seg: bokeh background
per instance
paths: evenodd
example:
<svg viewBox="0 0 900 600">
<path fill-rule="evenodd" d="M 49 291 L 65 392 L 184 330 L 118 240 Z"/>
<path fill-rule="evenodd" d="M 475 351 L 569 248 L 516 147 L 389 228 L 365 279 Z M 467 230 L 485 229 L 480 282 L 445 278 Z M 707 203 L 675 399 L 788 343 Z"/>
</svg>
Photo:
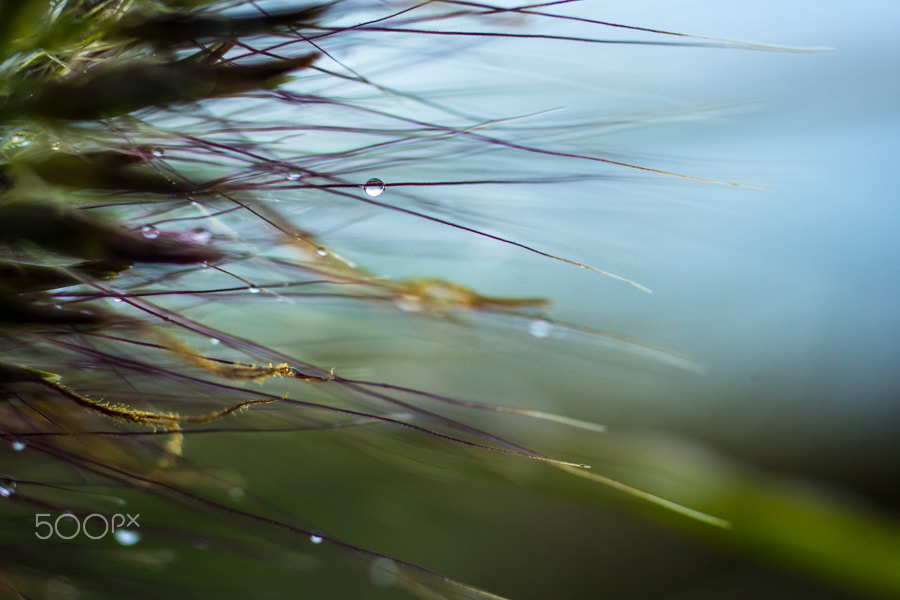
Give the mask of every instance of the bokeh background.
<svg viewBox="0 0 900 600">
<path fill-rule="evenodd" d="M 602 277 L 430 224 L 381 215 L 341 228 L 330 236 L 389 276 L 436 274 L 496 295 L 546 295 L 553 299 L 552 318 L 627 335 L 695 358 L 698 369 L 681 369 L 651 353 L 633 352 L 603 338 L 556 327 L 548 338 L 532 338 L 525 323 L 475 318 L 463 324 L 425 321 L 401 326 L 379 317 L 382 344 L 366 364 L 380 378 L 413 383 L 427 389 L 554 411 L 604 423 L 611 429 L 606 442 L 560 429 L 517 432 L 522 423 L 499 423 L 557 456 L 583 456 L 597 468 L 633 482 L 653 481 L 656 492 L 676 488 L 688 504 L 713 474 L 738 470 L 740 482 L 709 493 L 734 496 L 720 506 L 736 513 L 768 510 L 754 494 L 774 494 L 766 527 L 785 536 L 759 545 L 753 535 L 691 537 L 610 509 L 610 494 L 600 492 L 573 505 L 553 495 L 538 494 L 501 467 L 514 486 L 453 486 L 441 511 L 417 518 L 443 533 L 441 559 L 455 574 L 478 565 L 479 575 L 460 577 L 514 597 L 718 598 L 723 597 L 855 597 L 869 592 L 841 585 L 842 569 L 796 560 L 782 546 L 809 544 L 811 554 L 831 555 L 837 547 L 900 572 L 900 554 L 867 533 L 845 535 L 834 522 L 808 525 L 796 512 L 827 508 L 884 519 L 882 531 L 896 531 L 900 376 L 898 212 L 890 179 L 898 148 L 897 38 L 891 33 L 900 13 L 893 3 L 745 3 L 585 2 L 554 8 L 555 12 L 653 28 L 822 51 L 792 52 L 622 44 L 596 45 L 533 39 L 476 41 L 444 53 L 445 41 L 425 36 L 409 41 L 419 62 L 400 69 L 380 56 L 360 56 L 354 66 L 386 85 L 422 91 L 491 118 L 536 114 L 522 122 L 559 126 L 546 134 L 589 153 L 666 170 L 765 189 L 736 188 L 538 156 L 522 159 L 445 156 L 426 165 L 372 172 L 389 183 L 508 168 L 539 175 L 589 174 L 598 178 L 550 186 L 428 190 L 428 200 L 520 241 L 632 278 L 655 291 L 651 296 Z M 596 37 L 596 25 L 543 21 L 522 32 Z M 673 41 L 649 34 L 610 29 L 598 36 L 618 40 Z M 596 126 L 567 131 L 565 124 L 592 121 Z M 461 522 L 471 530 L 458 538 Z"/>
<path fill-rule="evenodd" d="M 448 316 L 409 313 L 400 307 L 313 297 L 289 304 L 265 294 L 225 303 L 172 299 L 170 308 L 343 375 L 398 384 L 458 398 L 551 412 L 606 425 L 607 433 L 457 407 L 413 396 L 405 399 L 560 459 L 589 463 L 595 472 L 731 522 L 725 531 L 535 461 L 473 450 L 382 424 L 317 431 L 189 436 L 184 459 L 231 490 L 184 480 L 183 485 L 229 504 L 425 567 L 510 599 L 615 598 L 686 600 L 729 598 L 863 598 L 900 596 L 900 528 L 897 523 L 900 407 L 900 219 L 892 177 L 898 153 L 899 5 L 893 2 L 632 2 L 615 5 L 590 0 L 547 8 L 558 14 L 774 46 L 754 47 L 508 14 L 463 23 L 460 28 L 607 39 L 612 43 L 355 32 L 326 50 L 370 80 L 501 124 L 485 128 L 505 138 L 715 181 L 698 181 L 602 163 L 511 150 L 477 151 L 451 140 L 428 151 L 380 150 L 343 176 L 382 178 L 389 186 L 379 199 L 438 215 L 630 278 L 653 290 L 652 294 L 573 266 L 417 218 L 298 191 L 270 195 L 278 209 L 367 270 L 389 277 L 439 276 L 493 296 L 548 297 L 553 305 L 528 317 L 462 312 Z M 80 589 L 68 579 L 110 563 L 118 577 L 143 581 L 147 595 L 172 584 L 197 597 L 360 598 L 431 596 L 398 576 L 395 563 L 307 540 L 212 510 L 187 511 L 136 490 L 92 490 L 124 496 L 147 519 L 138 544 L 128 549 L 88 544 L 74 564 L 66 544 L 22 549 L 59 565 L 60 578 L 49 580 L 45 597 L 113 597 L 99 589 Z M 288 90 L 324 93 L 421 120 L 454 119 L 420 102 L 324 77 L 297 79 Z M 382 126 L 390 119 L 322 106 L 289 106 L 259 119 L 313 122 L 338 115 L 346 127 Z M 309 416 L 297 407 L 255 407 L 244 419 L 258 427 L 303 423 Z M 417 187 L 392 184 L 491 178 L 559 178 L 552 184 Z M 345 143 L 322 131 L 299 136 L 293 152 L 320 152 Z M 370 410 L 373 405 L 348 394 L 309 389 L 301 398 Z M 455 598 L 468 593 L 414 573 L 415 580 Z M 350 23 L 384 9 L 361 4 L 336 21 Z M 27 454 L 10 454 L 7 470 L 27 474 Z M 76 389 L 91 389 L 88 371 L 66 379 Z"/>
</svg>

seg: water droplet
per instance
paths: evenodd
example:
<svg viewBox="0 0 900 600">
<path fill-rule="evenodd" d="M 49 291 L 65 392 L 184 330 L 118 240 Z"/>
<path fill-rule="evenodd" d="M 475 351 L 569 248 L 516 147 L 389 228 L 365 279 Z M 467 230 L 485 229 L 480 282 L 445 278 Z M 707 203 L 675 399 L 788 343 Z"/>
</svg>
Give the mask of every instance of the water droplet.
<svg viewBox="0 0 900 600">
<path fill-rule="evenodd" d="M 165 151 L 162 147 L 157 147 L 152 150 L 152 152 L 153 156 L 159 158 L 165 156 Z"/>
<path fill-rule="evenodd" d="M 220 342 L 220 340 L 216 338 L 210 338 L 210 340 L 209 340 L 212 345 L 218 345 Z"/>
<path fill-rule="evenodd" d="M 114 537 L 119 544 L 123 546 L 131 546 L 140 541 L 140 533 L 126 529 L 118 529 L 113 533 Z"/>
<path fill-rule="evenodd" d="M 211 545 L 209 538 L 204 537 L 200 537 L 195 540 L 194 544 L 194 548 L 201 550 L 208 550 Z"/>
<path fill-rule="evenodd" d="M 12 450 L 17 452 L 21 452 L 22 451 L 26 448 L 26 444 L 24 441 L 18 440 L 14 440 L 11 444 Z"/>
<path fill-rule="evenodd" d="M 291 171 L 286 174 L 286 179 L 293 181 L 300 179 L 301 175 L 299 172 L 293 171 Z"/>
<path fill-rule="evenodd" d="M 158 238 L 159 234 L 159 230 L 155 226 L 151 225 L 144 225 L 141 230 L 144 237 L 148 239 L 154 239 Z"/>
<path fill-rule="evenodd" d="M 328 255 L 328 251 L 326 248 L 322 247 L 318 247 L 316 250 L 316 254 L 319 256 L 323 257 Z"/>
<path fill-rule="evenodd" d="M 13 147 L 23 147 L 29 145 L 30 143 L 25 133 L 21 131 L 18 131 L 9 138 L 9 145 Z"/>
<path fill-rule="evenodd" d="M 383 193 L 385 189 L 385 185 L 383 181 L 377 178 L 371 178 L 364 184 L 363 188 L 366 194 L 371 197 L 378 197 Z"/>
<path fill-rule="evenodd" d="M 253 286 L 247 287 L 247 291 L 252 294 L 257 294 L 261 292 L 260 288 Z"/>
<path fill-rule="evenodd" d="M 46 598 L 55 598 L 61 600 L 79 600 L 80 597 L 79 590 L 71 581 L 64 577 L 53 577 L 44 583 L 41 597 Z"/>
<path fill-rule="evenodd" d="M 375 586 L 382 587 L 389 587 L 393 585 L 398 574 L 397 566 L 393 560 L 385 557 L 381 557 L 374 560 L 371 564 L 369 570 L 370 579 Z"/>
<path fill-rule="evenodd" d="M 311 543 L 316 544 L 320 544 L 323 542 L 324 538 L 316 532 L 314 532 L 310 535 L 310 539 Z"/>
<path fill-rule="evenodd" d="M 155 564 L 161 566 L 167 565 L 172 563 L 176 558 L 175 552 L 170 549 L 163 549 L 155 551 L 153 561 L 149 564 Z"/>
<path fill-rule="evenodd" d="M 113 302 L 119 303 L 123 302 L 123 298 L 119 297 L 114 297 L 113 299 L 112 297 Z"/>
<path fill-rule="evenodd" d="M 206 229 L 202 228 L 195 228 L 191 230 L 192 238 L 191 242 L 198 244 L 206 244 L 210 241 L 212 237 L 212 233 Z"/>
<path fill-rule="evenodd" d="M 401 294 L 396 298 L 395 302 L 398 308 L 405 312 L 419 312 L 422 308 L 421 298 L 412 294 Z"/>
<path fill-rule="evenodd" d="M 14 494 L 17 486 L 16 481 L 11 477 L 5 476 L 0 478 L 0 497 L 7 498 Z"/>
<path fill-rule="evenodd" d="M 60 143 L 57 141 L 51 142 L 50 147 L 51 151 L 59 151 L 61 147 Z"/>
<path fill-rule="evenodd" d="M 59 304 L 55 304 L 54 307 L 55 309 L 60 310 L 62 309 L 62 306 Z"/>
<path fill-rule="evenodd" d="M 547 321 L 543 319 L 534 319 L 529 325 L 529 333 L 536 338 L 545 338 L 549 336 L 552 330 L 551 324 Z"/>
<path fill-rule="evenodd" d="M 237 486 L 233 486 L 228 490 L 228 494 L 231 499 L 235 501 L 239 501 L 243 499 L 246 494 L 245 490 L 241 487 Z"/>
</svg>

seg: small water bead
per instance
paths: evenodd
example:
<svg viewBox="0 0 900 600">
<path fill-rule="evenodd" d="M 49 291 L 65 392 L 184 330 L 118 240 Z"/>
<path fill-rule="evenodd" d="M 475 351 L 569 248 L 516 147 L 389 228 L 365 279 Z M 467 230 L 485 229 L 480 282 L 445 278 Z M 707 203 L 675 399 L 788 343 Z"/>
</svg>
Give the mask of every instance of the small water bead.
<svg viewBox="0 0 900 600">
<path fill-rule="evenodd" d="M 261 292 L 260 288 L 253 286 L 247 287 L 247 291 L 252 294 L 257 294 Z"/>
<path fill-rule="evenodd" d="M 165 156 L 165 151 L 162 147 L 157 147 L 152 150 L 152 152 L 153 156 L 159 158 Z"/>
<path fill-rule="evenodd" d="M 78 588 L 66 577 L 57 576 L 46 580 L 43 584 L 41 598 L 53 598 L 61 600 L 80 600 L 81 596 Z"/>
<path fill-rule="evenodd" d="M 24 450 L 26 447 L 26 443 L 20 440 L 14 440 L 11 444 L 12 450 L 16 452 L 20 452 Z"/>
<path fill-rule="evenodd" d="M 214 345 L 218 345 L 220 342 L 220 340 L 216 338 L 210 338 L 210 344 Z"/>
<path fill-rule="evenodd" d="M 170 564 L 176 560 L 176 555 L 174 551 L 168 548 L 167 548 L 154 551 L 154 560 L 150 564 L 162 566 Z"/>
<path fill-rule="evenodd" d="M 141 537 L 139 533 L 128 529 L 117 529 L 113 534 L 116 541 L 123 546 L 131 546 L 139 542 Z"/>
<path fill-rule="evenodd" d="M 123 298 L 119 297 L 114 297 L 113 299 L 112 297 L 113 302 L 119 303 L 123 302 Z"/>
<path fill-rule="evenodd" d="M 159 230 L 155 226 L 151 225 L 146 225 L 142 227 L 141 231 L 144 237 L 148 239 L 155 239 L 159 237 Z"/>
<path fill-rule="evenodd" d="M 0 497 L 7 498 L 14 494 L 17 486 L 16 482 L 14 478 L 7 476 L 3 476 L 5 477 L 0 477 Z"/>
<path fill-rule="evenodd" d="M 311 543 L 316 544 L 320 544 L 323 542 L 324 538 L 316 532 L 313 532 L 310 536 L 309 540 L 310 538 Z"/>
<path fill-rule="evenodd" d="M 287 180 L 294 181 L 298 180 L 301 178 L 301 174 L 298 172 L 294 171 L 290 171 L 285 176 Z"/>
<path fill-rule="evenodd" d="M 383 193 L 385 189 L 385 185 L 383 181 L 377 178 L 371 178 L 364 184 L 363 188 L 366 194 L 371 197 L 378 197 Z"/>
<path fill-rule="evenodd" d="M 422 302 L 420 297 L 412 294 L 400 294 L 395 300 L 396 307 L 405 312 L 420 312 L 422 309 Z"/>
<path fill-rule="evenodd" d="M 208 230 L 204 228 L 195 228 L 191 230 L 191 242 L 198 244 L 208 244 L 212 237 L 212 233 Z"/>
<path fill-rule="evenodd" d="M 24 132 L 19 131 L 12 135 L 9 139 L 9 145 L 13 147 L 23 147 L 29 145 L 30 141 Z"/>
<path fill-rule="evenodd" d="M 376 586 L 381 587 L 389 587 L 393 585 L 398 575 L 398 569 L 396 563 L 390 559 L 385 557 L 381 557 L 374 560 L 371 564 L 369 570 L 370 581 Z"/>
<path fill-rule="evenodd" d="M 533 337 L 540 338 L 546 338 L 551 334 L 552 328 L 551 324 L 547 321 L 543 319 L 535 319 L 529 323 L 529 332 Z"/>
<path fill-rule="evenodd" d="M 211 547 L 211 543 L 209 538 L 204 537 L 200 537 L 195 540 L 193 545 L 195 549 L 202 550 L 207 550 Z"/>
<path fill-rule="evenodd" d="M 326 248 L 322 247 L 317 247 L 316 252 L 317 256 L 324 257 L 328 255 L 328 251 Z"/>
</svg>

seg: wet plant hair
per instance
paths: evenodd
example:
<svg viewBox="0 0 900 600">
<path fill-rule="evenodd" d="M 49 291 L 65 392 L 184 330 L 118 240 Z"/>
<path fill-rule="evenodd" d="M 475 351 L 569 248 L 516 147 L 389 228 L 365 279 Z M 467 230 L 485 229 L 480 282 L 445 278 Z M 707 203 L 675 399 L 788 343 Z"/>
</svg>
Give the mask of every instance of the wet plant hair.
<svg viewBox="0 0 900 600">
<path fill-rule="evenodd" d="M 472 189 L 481 197 L 519 186 L 552 186 L 566 181 L 635 175 L 737 185 L 582 151 L 566 139 L 580 124 L 548 130 L 524 115 L 481 115 L 440 96 L 422 96 L 386 85 L 345 58 L 412 38 L 457 51 L 496 38 L 539 38 L 574 44 L 632 43 L 768 49 L 761 46 L 558 15 L 551 4 L 507 8 L 476 2 L 298 4 L 209 0 L 2 0 L 0 12 L 0 436 L 4 442 L 0 502 L 6 515 L 0 538 L 0 585 L 11 597 L 30 598 L 81 591 L 85 596 L 188 597 L 279 593 L 273 579 L 318 580 L 334 594 L 344 573 L 426 598 L 496 597 L 408 558 L 355 541 L 353 532 L 325 533 L 296 507 L 243 484 L 254 470 L 276 468 L 290 444 L 322 458 L 315 431 L 339 430 L 320 445 L 324 454 L 337 443 L 390 460 L 406 460 L 382 449 L 379 438 L 401 438 L 414 455 L 423 449 L 475 460 L 531 461 L 607 487 L 711 527 L 728 527 L 727 521 L 616 480 L 574 456 L 551 454 L 504 431 L 495 418 L 521 419 L 599 434 L 600 425 L 503 401 L 434 392 L 398 377 L 388 379 L 328 351 L 382 321 L 436 320 L 458 328 L 477 317 L 542 338 L 560 329 L 603 340 L 618 349 L 673 368 L 700 369 L 691 358 L 629 337 L 554 319 L 544 297 L 500 297 L 433 275 L 386 274 L 371 264 L 364 244 L 334 244 L 329 234 L 360 220 L 383 219 L 379 238 L 393 253 L 411 221 L 543 260 L 646 293 L 651 290 L 624 275 L 504 233 L 478 215 L 476 206 L 449 206 L 433 198 L 434 189 Z M 89 541 L 35 543 L 34 512 L 75 516 L 140 512 L 140 526 L 103 545 Z M 518 26 L 563 19 L 640 39 L 554 36 Z M 566 168 L 556 174 L 526 172 L 516 159 L 536 155 Z M 181 547 L 188 577 L 158 577 Z M 476 165 L 489 154 L 510 172 L 487 174 Z M 213 552 L 217 558 L 202 564 L 191 552 Z M 403 69 L 403 60 L 385 57 L 391 69 Z"/>
</svg>

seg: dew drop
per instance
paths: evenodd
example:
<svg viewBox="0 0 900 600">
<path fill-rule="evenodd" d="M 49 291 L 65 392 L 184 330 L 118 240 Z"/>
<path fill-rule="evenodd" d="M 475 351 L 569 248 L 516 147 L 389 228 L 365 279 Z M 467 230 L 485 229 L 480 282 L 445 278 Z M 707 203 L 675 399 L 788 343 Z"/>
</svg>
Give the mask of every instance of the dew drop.
<svg viewBox="0 0 900 600">
<path fill-rule="evenodd" d="M 158 238 L 159 234 L 159 230 L 155 226 L 151 225 L 144 225 L 141 230 L 144 237 L 148 239 L 154 239 Z"/>
<path fill-rule="evenodd" d="M 155 560 L 155 564 L 162 565 L 170 564 L 176 559 L 176 555 L 174 551 L 170 549 L 161 549 L 156 552 Z"/>
<path fill-rule="evenodd" d="M 289 171 L 286 175 L 286 179 L 291 181 L 295 181 L 299 179 L 300 179 L 301 176 L 299 172 L 293 171 Z"/>
<path fill-rule="evenodd" d="M 157 147 L 152 150 L 152 152 L 153 156 L 159 158 L 165 156 L 165 151 L 162 147 Z"/>
<path fill-rule="evenodd" d="M 62 600 L 79 600 L 81 596 L 77 587 L 68 579 L 64 577 L 54 577 L 44 582 L 41 598 L 56 598 Z"/>
<path fill-rule="evenodd" d="M 323 257 L 328 255 L 328 251 L 326 248 L 322 247 L 317 247 L 316 252 L 317 255 Z"/>
<path fill-rule="evenodd" d="M 371 178 L 364 184 L 363 188 L 366 194 L 371 197 L 378 197 L 383 193 L 385 189 L 385 185 L 383 181 L 377 178 Z"/>
<path fill-rule="evenodd" d="M 551 324 L 547 321 L 543 319 L 535 319 L 529 323 L 529 332 L 533 337 L 540 338 L 545 338 L 550 335 L 552 328 Z"/>
<path fill-rule="evenodd" d="M 208 230 L 204 228 L 195 228 L 191 230 L 192 242 L 198 244 L 206 244 L 210 241 L 212 237 L 212 233 Z"/>
<path fill-rule="evenodd" d="M 369 570 L 370 579 L 375 586 L 382 587 L 389 587 L 393 585 L 398 574 L 397 564 L 392 560 L 385 557 L 381 557 L 374 560 L 371 564 Z"/>
<path fill-rule="evenodd" d="M 123 298 L 119 297 L 114 297 L 113 299 L 112 297 L 113 302 L 119 303 L 123 302 Z"/>
<path fill-rule="evenodd" d="M 12 450 L 18 452 L 19 452 L 23 451 L 26 447 L 26 443 L 20 440 L 14 440 L 11 444 Z"/>
<path fill-rule="evenodd" d="M 421 298 L 412 294 L 401 294 L 396 298 L 395 303 L 399 309 L 405 312 L 419 312 L 422 308 Z"/>
<path fill-rule="evenodd" d="M 309 540 L 310 538 L 311 543 L 316 544 L 320 544 L 323 542 L 324 538 L 316 532 L 313 532 L 310 536 Z"/>
<path fill-rule="evenodd" d="M 17 147 L 23 147 L 31 144 L 24 132 L 19 131 L 14 134 L 9 138 L 9 142 L 10 146 Z"/>
<path fill-rule="evenodd" d="M 123 546 L 131 546 L 140 541 L 140 533 L 126 529 L 118 529 L 113 533 L 114 537 L 119 544 Z"/>
<path fill-rule="evenodd" d="M 50 147 L 51 151 L 59 151 L 61 147 L 60 143 L 57 141 L 51 142 Z"/>
<path fill-rule="evenodd" d="M 201 550 L 208 550 L 211 545 L 209 538 L 204 537 L 200 537 L 195 540 L 194 544 L 194 548 Z"/>
<path fill-rule="evenodd" d="M 257 294 L 261 292 L 260 288 L 253 286 L 247 287 L 247 291 L 252 294 Z"/>
<path fill-rule="evenodd" d="M 14 494 L 17 486 L 15 479 L 11 477 L 6 476 L 4 477 L 0 477 L 0 497 L 7 498 Z"/>
<path fill-rule="evenodd" d="M 220 340 L 216 338 L 210 338 L 210 344 L 214 345 L 218 345 L 220 342 Z"/>
</svg>

